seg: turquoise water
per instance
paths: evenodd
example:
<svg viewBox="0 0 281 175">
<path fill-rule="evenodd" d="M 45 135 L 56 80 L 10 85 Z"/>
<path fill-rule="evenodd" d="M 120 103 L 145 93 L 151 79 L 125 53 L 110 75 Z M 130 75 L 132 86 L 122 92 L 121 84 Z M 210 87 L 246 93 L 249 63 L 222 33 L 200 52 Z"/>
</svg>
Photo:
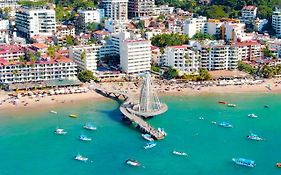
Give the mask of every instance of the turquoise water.
<svg viewBox="0 0 281 175">
<path fill-rule="evenodd" d="M 207 174 L 218 175 L 263 175 L 267 174 L 274 175 L 280 174 L 281 170 L 275 167 L 275 162 L 281 162 L 281 155 L 280 151 L 281 141 L 280 137 L 281 133 L 281 95 L 271 94 L 262 95 L 244 94 L 234 94 L 232 95 L 197 96 L 173 97 L 164 97 L 163 100 L 169 105 L 169 111 L 161 116 L 155 117 L 149 121 L 152 125 L 165 128 L 169 135 L 163 140 L 158 142 L 157 146 L 149 150 L 142 149 L 145 143 L 138 131 L 121 123 L 118 103 L 112 100 L 101 102 L 90 101 L 86 103 L 59 109 L 54 108 L 58 113 L 57 115 L 51 114 L 47 111 L 35 112 L 27 114 L 6 114 L 1 116 L 0 129 L 0 175 L 38 175 L 45 174 L 56 175 L 60 174 L 77 175 L 87 175 L 98 174 L 111 175 L 115 174 L 130 175 L 203 175 Z M 231 161 L 232 157 L 243 157 L 255 160 L 257 165 L 254 169 L 235 165 Z M 138 159 L 146 168 L 127 166 L 124 162 L 127 158 Z M 98 131 L 87 131 L 82 129 L 82 125 L 90 120 L 98 127 Z M 73 158 L 78 152 L 90 158 L 92 162 L 84 163 L 73 160 Z M 260 142 L 247 140 L 245 136 L 253 132 L 267 140 Z M 222 128 L 211 123 L 211 121 L 229 121 L 235 128 Z M 58 125 L 67 130 L 68 134 L 64 136 L 59 136 L 52 133 Z M 92 137 L 93 141 L 89 143 L 81 142 L 77 137 L 82 133 Z M 171 153 L 174 149 L 187 152 L 190 156 L 186 157 L 175 156 Z M 237 104 L 237 108 L 229 108 L 216 102 L 222 100 Z M 79 119 L 68 118 L 69 113 L 79 113 Z M 248 113 L 256 113 L 259 118 L 247 118 Z M 270 109 L 262 108 L 265 104 L 269 105 Z M 206 120 L 197 120 L 203 115 Z"/>
</svg>

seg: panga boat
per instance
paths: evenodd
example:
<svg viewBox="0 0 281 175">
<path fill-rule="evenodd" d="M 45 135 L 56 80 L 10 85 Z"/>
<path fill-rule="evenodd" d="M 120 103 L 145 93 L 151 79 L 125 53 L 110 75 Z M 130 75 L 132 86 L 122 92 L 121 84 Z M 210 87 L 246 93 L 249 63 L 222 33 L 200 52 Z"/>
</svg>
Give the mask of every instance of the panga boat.
<svg viewBox="0 0 281 175">
<path fill-rule="evenodd" d="M 137 166 L 135 167 L 141 166 L 141 163 L 136 160 L 130 159 L 129 159 L 125 161 L 125 163 L 132 166 Z"/>
<path fill-rule="evenodd" d="M 276 163 L 276 166 L 279 168 L 281 168 L 281 163 Z"/>
<path fill-rule="evenodd" d="M 79 161 L 86 162 L 88 161 L 88 158 L 86 157 L 81 156 L 83 155 L 77 154 L 74 158 L 74 159 Z"/>
<path fill-rule="evenodd" d="M 155 147 L 157 144 L 154 142 L 151 142 L 147 143 L 144 147 L 144 149 L 149 149 Z"/>
<path fill-rule="evenodd" d="M 248 117 L 255 118 L 259 117 L 258 116 L 252 113 L 253 114 L 248 114 Z"/>
<path fill-rule="evenodd" d="M 204 120 L 204 117 L 200 117 L 197 119 L 201 120 Z"/>
<path fill-rule="evenodd" d="M 264 139 L 255 134 L 251 133 L 251 134 L 247 136 L 247 138 L 252 140 L 261 141 Z"/>
<path fill-rule="evenodd" d="M 57 112 L 52 110 L 51 109 L 50 113 L 57 114 Z"/>
<path fill-rule="evenodd" d="M 255 161 L 243 158 L 232 158 L 232 161 L 239 165 L 244 166 L 251 167 L 255 167 L 256 166 Z"/>
<path fill-rule="evenodd" d="M 91 138 L 86 136 L 86 135 L 81 134 L 79 138 L 80 140 L 85 141 L 91 141 L 92 139 Z"/>
<path fill-rule="evenodd" d="M 227 104 L 228 107 L 236 107 L 236 104 Z"/>
<path fill-rule="evenodd" d="M 73 118 L 77 118 L 78 116 L 75 114 L 70 114 L 69 117 Z"/>
<path fill-rule="evenodd" d="M 142 137 L 146 140 L 151 141 L 151 142 L 155 140 L 150 136 L 152 135 L 149 134 L 142 134 Z"/>
<path fill-rule="evenodd" d="M 83 128 L 89 130 L 96 130 L 98 129 L 94 126 L 88 123 L 87 122 L 84 126 L 83 124 Z"/>
<path fill-rule="evenodd" d="M 187 153 L 183 152 L 175 151 L 175 149 L 172 153 L 176 155 L 183 156 L 187 156 Z"/>
<path fill-rule="evenodd" d="M 218 101 L 218 103 L 223 104 L 227 104 L 227 102 L 223 101 Z"/>
<path fill-rule="evenodd" d="M 58 135 L 63 135 L 67 134 L 66 130 L 65 132 L 64 129 L 58 128 L 53 132 Z"/>
<path fill-rule="evenodd" d="M 226 122 L 223 122 L 219 123 L 219 126 L 227 128 L 232 128 L 233 127 L 230 123 Z"/>
</svg>

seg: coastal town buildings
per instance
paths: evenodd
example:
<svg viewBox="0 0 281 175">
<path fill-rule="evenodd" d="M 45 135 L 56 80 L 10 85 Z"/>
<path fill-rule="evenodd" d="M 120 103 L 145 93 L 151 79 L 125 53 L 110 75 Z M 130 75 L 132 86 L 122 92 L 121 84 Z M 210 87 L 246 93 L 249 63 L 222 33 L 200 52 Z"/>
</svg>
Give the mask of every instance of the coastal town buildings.
<svg viewBox="0 0 281 175">
<path fill-rule="evenodd" d="M 16 11 L 16 20 L 15 18 L 16 24 L 16 28 L 19 35 L 24 37 L 29 38 L 35 35 L 52 36 L 56 31 L 56 25 L 55 10 L 45 6 L 33 7 L 28 7 L 24 6 L 22 7 Z"/>
<path fill-rule="evenodd" d="M 91 71 L 94 72 L 97 70 L 97 64 L 99 57 L 101 45 L 97 45 L 93 44 L 94 45 L 88 45 L 74 46 L 69 49 L 69 55 L 72 60 L 77 64 L 77 67 L 79 71 L 84 70 L 86 69 Z"/>
<path fill-rule="evenodd" d="M 105 11 L 105 17 L 110 18 L 112 20 L 117 20 L 126 21 L 128 18 L 128 0 L 103 0 L 101 3 L 102 7 Z"/>
<path fill-rule="evenodd" d="M 128 0 L 128 13 L 130 17 L 139 17 L 150 16 L 154 13 L 153 12 L 155 5 L 155 0 Z"/>
<path fill-rule="evenodd" d="M 11 61 L 19 61 L 19 59 L 20 57 L 25 55 L 25 48 L 19 45 L 0 45 L 0 58 L 1 58 L 6 61 L 10 62 Z"/>
<path fill-rule="evenodd" d="M 188 35 L 189 38 L 191 38 L 197 33 L 206 33 L 207 29 L 207 18 L 202 16 L 200 16 L 196 18 L 191 18 L 184 21 L 183 29 L 184 31 L 183 33 L 187 35 Z"/>
<path fill-rule="evenodd" d="M 257 19 L 253 21 L 254 29 L 255 31 L 262 32 L 264 28 L 268 22 L 268 20 L 266 19 L 261 19 L 257 18 Z"/>
<path fill-rule="evenodd" d="M 78 15 L 79 15 L 76 21 L 76 28 L 78 29 L 78 33 L 81 32 L 85 32 L 86 28 L 89 23 L 100 23 L 104 17 L 105 16 L 105 12 L 104 9 L 90 9 L 88 10 L 78 10 Z"/>
<path fill-rule="evenodd" d="M 262 58 L 262 49 L 263 49 L 261 44 L 256 41 L 248 41 L 244 42 L 240 42 L 233 44 L 238 47 L 238 60 L 249 61 L 254 61 Z"/>
<path fill-rule="evenodd" d="M 252 21 L 256 19 L 257 15 L 257 10 L 258 10 L 256 6 L 248 5 L 249 6 L 244 6 L 241 12 L 242 16 L 241 17 L 241 21 L 247 24 L 250 24 Z"/>
<path fill-rule="evenodd" d="M 170 46 L 165 48 L 165 51 L 163 56 L 163 60 L 164 66 L 172 67 L 177 69 L 183 73 L 192 74 L 197 73 L 200 65 L 200 61 L 199 63 L 200 57 L 199 53 L 197 50 L 193 49 L 186 45 L 182 45 L 178 46 Z"/>
<path fill-rule="evenodd" d="M 62 46 L 65 46 L 66 44 L 66 39 L 68 36 L 75 37 L 75 27 L 71 25 L 57 25 L 56 28 L 56 32 L 52 37 L 53 40 L 55 44 Z"/>
<path fill-rule="evenodd" d="M 281 7 L 275 7 L 275 10 L 273 11 L 272 20 L 272 26 L 276 33 L 276 35 L 281 36 Z"/>
<path fill-rule="evenodd" d="M 120 45 L 120 64 L 122 71 L 128 74 L 136 74 L 145 72 L 150 71 L 151 65 L 151 42 L 148 40 L 133 40 L 127 39 L 129 40 L 123 40 Z"/>
</svg>

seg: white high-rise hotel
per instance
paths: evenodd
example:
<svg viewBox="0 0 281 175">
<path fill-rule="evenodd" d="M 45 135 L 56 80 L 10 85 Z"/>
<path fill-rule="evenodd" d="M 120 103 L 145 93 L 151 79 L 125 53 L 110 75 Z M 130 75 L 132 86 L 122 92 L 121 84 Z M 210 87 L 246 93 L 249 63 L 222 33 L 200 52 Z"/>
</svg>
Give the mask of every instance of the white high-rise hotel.
<svg viewBox="0 0 281 175">
<path fill-rule="evenodd" d="M 274 13 L 273 11 L 272 20 L 272 26 L 275 31 L 277 35 L 281 36 L 281 8 L 277 8 L 276 6 Z"/>
<path fill-rule="evenodd" d="M 21 35 L 28 38 L 37 35 L 52 36 L 54 32 L 55 33 L 56 29 L 56 25 L 55 10 L 51 9 L 47 7 L 23 7 L 19 9 L 18 9 L 16 13 L 16 24 L 17 32 Z"/>
</svg>

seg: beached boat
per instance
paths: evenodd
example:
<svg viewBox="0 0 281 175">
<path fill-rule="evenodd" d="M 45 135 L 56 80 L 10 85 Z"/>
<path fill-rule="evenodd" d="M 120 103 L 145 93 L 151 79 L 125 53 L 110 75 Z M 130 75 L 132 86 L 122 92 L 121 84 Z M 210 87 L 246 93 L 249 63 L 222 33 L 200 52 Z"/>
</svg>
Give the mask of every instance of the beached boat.
<svg viewBox="0 0 281 175">
<path fill-rule="evenodd" d="M 90 141 L 93 140 L 89 137 L 83 134 L 81 134 L 79 138 L 80 140 L 85 141 Z"/>
<path fill-rule="evenodd" d="M 83 125 L 83 128 L 89 130 L 96 130 L 98 129 L 94 126 L 88 123 L 87 123 Z"/>
<path fill-rule="evenodd" d="M 236 104 L 227 104 L 228 107 L 236 107 Z"/>
<path fill-rule="evenodd" d="M 227 102 L 223 101 L 218 101 L 218 103 L 223 104 L 227 104 Z"/>
<path fill-rule="evenodd" d="M 233 127 L 230 123 L 226 122 L 223 122 L 219 123 L 219 126 L 227 128 L 232 128 Z"/>
<path fill-rule="evenodd" d="M 51 109 L 50 113 L 57 114 L 57 112 L 52 110 Z"/>
<path fill-rule="evenodd" d="M 248 117 L 253 118 L 257 118 L 258 116 L 252 113 L 253 114 L 248 114 Z"/>
<path fill-rule="evenodd" d="M 128 159 L 124 162 L 129 165 L 138 167 L 141 166 L 141 163 L 136 160 L 130 159 Z"/>
<path fill-rule="evenodd" d="M 75 114 L 70 114 L 69 117 L 73 118 L 77 118 L 78 116 Z"/>
<path fill-rule="evenodd" d="M 255 161 L 243 158 L 232 158 L 232 161 L 239 165 L 244 166 L 251 167 L 255 167 L 256 166 Z"/>
<path fill-rule="evenodd" d="M 151 142 L 155 140 L 150 136 L 152 135 L 149 134 L 142 134 L 142 137 L 146 140 L 151 141 Z"/>
<path fill-rule="evenodd" d="M 281 168 L 281 163 L 276 163 L 276 166 L 279 168 Z"/>
<path fill-rule="evenodd" d="M 183 156 L 187 156 L 187 153 L 183 152 L 175 151 L 175 149 L 172 153 L 176 155 Z"/>
<path fill-rule="evenodd" d="M 167 136 L 167 134 L 164 130 L 164 128 L 159 128 L 157 129 L 158 131 L 159 132 L 165 136 Z"/>
<path fill-rule="evenodd" d="M 66 130 L 65 132 L 64 129 L 58 128 L 53 132 L 58 135 L 63 135 L 67 134 Z"/>
<path fill-rule="evenodd" d="M 144 149 L 149 149 L 155 147 L 157 144 L 154 142 L 148 142 L 144 147 Z"/>
<path fill-rule="evenodd" d="M 251 140 L 261 141 L 264 139 L 255 134 L 251 133 L 251 134 L 246 137 Z"/>
<path fill-rule="evenodd" d="M 88 158 L 86 157 L 84 157 L 78 153 L 74 158 L 74 159 L 79 161 L 86 162 L 88 161 Z"/>
</svg>

